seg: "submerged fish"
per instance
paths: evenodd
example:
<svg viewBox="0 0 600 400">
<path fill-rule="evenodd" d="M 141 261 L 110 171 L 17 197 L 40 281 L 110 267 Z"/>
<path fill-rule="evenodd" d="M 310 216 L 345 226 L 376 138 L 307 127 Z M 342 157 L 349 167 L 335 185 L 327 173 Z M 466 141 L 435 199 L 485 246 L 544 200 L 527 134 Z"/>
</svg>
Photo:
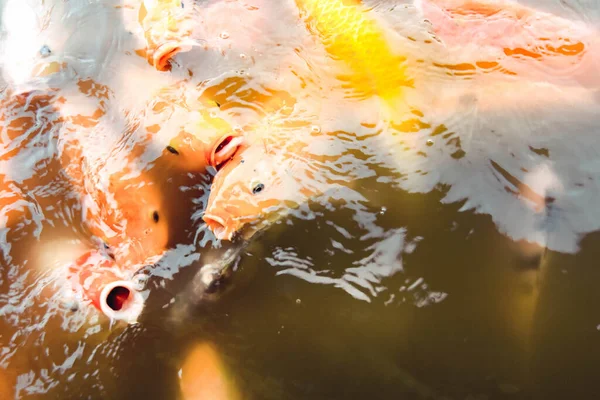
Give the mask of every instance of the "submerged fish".
<svg viewBox="0 0 600 400">
<path fill-rule="evenodd" d="M 180 371 L 180 388 L 183 400 L 200 400 L 204 399 L 221 400 L 237 400 L 241 398 L 239 391 L 234 382 L 228 373 L 222 359 L 215 346 L 207 342 L 194 345 L 183 361 Z"/>
<path fill-rule="evenodd" d="M 467 47 L 485 54 L 485 58 L 479 59 L 476 63 L 463 64 L 461 72 L 466 73 L 479 68 L 532 80 L 581 85 L 587 87 L 600 87 L 600 41 L 597 30 L 582 21 L 569 20 L 549 13 L 527 7 L 512 1 L 464 0 L 419 0 L 415 3 L 424 16 L 431 24 L 434 33 L 450 51 L 464 51 Z"/>
<path fill-rule="evenodd" d="M 385 100 L 402 95 L 402 87 L 410 87 L 413 83 L 407 73 L 404 65 L 406 59 L 405 55 L 400 54 L 391 47 L 389 39 L 390 35 L 381 25 L 379 21 L 363 6 L 359 0 L 329 0 L 325 1 L 317 0 L 295 0 L 299 8 L 309 31 L 317 36 L 330 56 L 348 66 L 351 72 L 348 76 L 343 78 L 351 88 L 365 96 L 376 95 Z"/>
</svg>

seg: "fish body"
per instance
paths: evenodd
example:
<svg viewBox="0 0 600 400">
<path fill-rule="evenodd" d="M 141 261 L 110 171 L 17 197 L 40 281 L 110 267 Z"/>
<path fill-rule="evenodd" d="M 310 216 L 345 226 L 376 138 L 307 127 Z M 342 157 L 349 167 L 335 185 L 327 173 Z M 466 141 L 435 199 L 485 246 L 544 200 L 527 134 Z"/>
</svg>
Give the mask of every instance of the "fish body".
<svg viewBox="0 0 600 400">
<path fill-rule="evenodd" d="M 347 66 L 351 73 L 342 79 L 347 80 L 347 85 L 363 96 L 377 95 L 385 100 L 400 96 L 403 88 L 412 86 L 412 81 L 408 76 L 405 66 L 405 56 L 399 54 L 390 46 L 389 35 L 381 25 L 358 0 L 295 0 L 301 11 L 308 29 L 317 37 L 332 58 L 339 61 Z"/>
<path fill-rule="evenodd" d="M 221 356 L 215 346 L 207 341 L 193 346 L 184 359 L 180 370 L 180 387 L 183 400 L 200 400 L 209 398 L 215 400 L 237 400 L 241 399 L 241 395 L 231 376 L 229 375 Z"/>
<path fill-rule="evenodd" d="M 478 60 L 471 66 L 496 71 L 511 76 L 534 81 L 581 85 L 585 87 L 600 87 L 600 78 L 597 72 L 600 68 L 600 43 L 597 30 L 582 21 L 569 20 L 549 13 L 533 9 L 511 1 L 463 0 L 420 0 L 416 2 L 424 18 L 431 22 L 433 32 L 451 53 L 460 52 L 466 49 L 479 49 L 480 53 L 486 54 L 486 58 Z"/>
</svg>

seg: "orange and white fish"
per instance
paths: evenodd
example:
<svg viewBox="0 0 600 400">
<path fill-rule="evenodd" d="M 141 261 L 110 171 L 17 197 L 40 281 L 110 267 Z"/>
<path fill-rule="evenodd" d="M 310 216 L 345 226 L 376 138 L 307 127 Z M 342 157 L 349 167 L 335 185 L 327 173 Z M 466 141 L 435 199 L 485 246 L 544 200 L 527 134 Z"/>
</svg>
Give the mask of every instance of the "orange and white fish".
<svg viewBox="0 0 600 400">
<path fill-rule="evenodd" d="M 319 172 L 327 156 L 322 156 L 320 151 L 313 150 L 321 145 L 324 150 L 331 143 L 325 138 L 319 138 L 304 136 L 295 128 L 293 134 L 289 132 L 280 135 L 270 134 L 268 140 L 261 137 L 245 138 L 246 142 L 232 158 L 216 174 L 211 185 L 211 191 L 203 219 L 218 239 L 230 240 L 239 232 L 245 240 L 283 217 L 292 209 L 304 203 L 313 197 L 336 187 L 342 179 L 348 187 L 353 179 L 348 176 L 331 176 L 331 180 Z"/>
</svg>

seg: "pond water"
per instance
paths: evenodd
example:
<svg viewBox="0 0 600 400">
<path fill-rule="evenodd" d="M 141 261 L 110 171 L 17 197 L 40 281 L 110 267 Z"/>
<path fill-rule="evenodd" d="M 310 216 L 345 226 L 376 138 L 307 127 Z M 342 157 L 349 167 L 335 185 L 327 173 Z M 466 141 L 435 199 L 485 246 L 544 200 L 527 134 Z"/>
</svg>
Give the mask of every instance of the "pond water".
<svg viewBox="0 0 600 400">
<path fill-rule="evenodd" d="M 521 25 L 477 2 L 364 0 L 365 12 L 378 23 L 397 65 L 388 63 L 378 38 L 357 28 L 347 36 L 368 42 L 371 51 L 336 45 L 337 37 L 322 30 L 298 1 L 238 0 L 184 1 L 169 36 L 193 44 L 175 55 L 164 72 L 152 65 L 151 41 L 145 31 L 140 1 L 82 0 L 64 2 L 1 0 L 1 136 L 0 399 L 193 399 L 193 381 L 207 389 L 224 378 L 228 396 L 217 389 L 204 399 L 593 399 L 600 395 L 596 372 L 600 366 L 600 267 L 600 213 L 596 205 L 600 190 L 600 3 L 594 0 L 521 3 L 533 16 Z M 73 264 L 88 252 L 118 266 L 117 273 L 143 301 L 143 311 L 127 322 L 91 305 L 74 281 Z M 218 241 L 203 219 L 211 195 L 226 199 L 209 207 L 247 206 L 253 234 Z M 234 135 L 244 136 L 249 148 L 210 166 Z M 232 182 L 261 186 L 263 203 L 230 189 Z M 204 280 L 207 265 L 220 267 L 223 278 L 207 290 Z M 387 83 L 402 93 L 388 101 L 368 90 Z"/>
</svg>

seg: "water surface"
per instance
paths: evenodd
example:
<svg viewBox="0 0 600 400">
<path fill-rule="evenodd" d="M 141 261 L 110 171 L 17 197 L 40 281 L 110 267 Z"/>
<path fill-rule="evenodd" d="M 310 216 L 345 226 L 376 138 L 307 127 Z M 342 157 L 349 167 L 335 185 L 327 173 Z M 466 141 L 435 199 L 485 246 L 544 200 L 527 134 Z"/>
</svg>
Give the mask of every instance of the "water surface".
<svg viewBox="0 0 600 400">
<path fill-rule="evenodd" d="M 2 50 L 11 55 L 2 61 L 4 122 L 0 166 L 2 177 L 2 263 L 0 278 L 0 365 L 21 399 L 181 399 L 179 372 L 184 359 L 196 342 L 213 342 L 244 399 L 532 399 L 595 398 L 600 392 L 595 375 L 600 359 L 597 250 L 600 130 L 598 75 L 533 68 L 530 59 L 504 59 L 513 76 L 498 68 L 457 71 L 456 66 L 495 58 L 497 49 L 442 41 L 410 4 L 372 1 L 373 10 L 389 29 L 392 45 L 404 52 L 415 84 L 390 118 L 375 99 L 360 95 L 335 77 L 343 69 L 307 30 L 293 2 L 233 1 L 183 2 L 196 24 L 192 36 L 203 45 L 176 56 L 171 72 L 159 73 L 135 52 L 146 45 L 137 20 L 138 3 L 100 2 L 37 3 L 7 0 L 2 3 Z M 240 251 L 233 274 L 216 294 L 198 299 L 193 289 L 194 278 L 204 263 L 218 261 L 232 244 L 217 242 L 201 220 L 213 174 L 191 173 L 183 168 L 159 168 L 166 144 L 202 111 L 260 139 L 276 154 L 291 148 L 307 148 L 304 160 L 280 164 L 320 193 L 290 211 Z M 146 307 L 137 325 L 113 324 L 93 308 L 79 304 L 65 288 L 65 266 L 85 248 L 97 246 L 81 213 L 92 205 L 71 177 L 79 174 L 99 188 L 122 171 L 146 177 L 160 188 L 156 195 L 167 227 L 167 249 L 139 272 L 145 279 Z M 532 4 L 591 30 L 598 25 L 599 4 L 590 1 Z M 36 64 L 64 63 L 62 70 L 38 80 L 29 79 Z M 5 128 L 10 122 L 32 127 L 13 137 Z M 80 151 L 86 163 L 64 162 L 73 149 Z M 31 92 L 22 103 L 12 104 L 9 92 Z M 23 15 L 23 25 L 10 24 L 13 15 Z"/>
</svg>

